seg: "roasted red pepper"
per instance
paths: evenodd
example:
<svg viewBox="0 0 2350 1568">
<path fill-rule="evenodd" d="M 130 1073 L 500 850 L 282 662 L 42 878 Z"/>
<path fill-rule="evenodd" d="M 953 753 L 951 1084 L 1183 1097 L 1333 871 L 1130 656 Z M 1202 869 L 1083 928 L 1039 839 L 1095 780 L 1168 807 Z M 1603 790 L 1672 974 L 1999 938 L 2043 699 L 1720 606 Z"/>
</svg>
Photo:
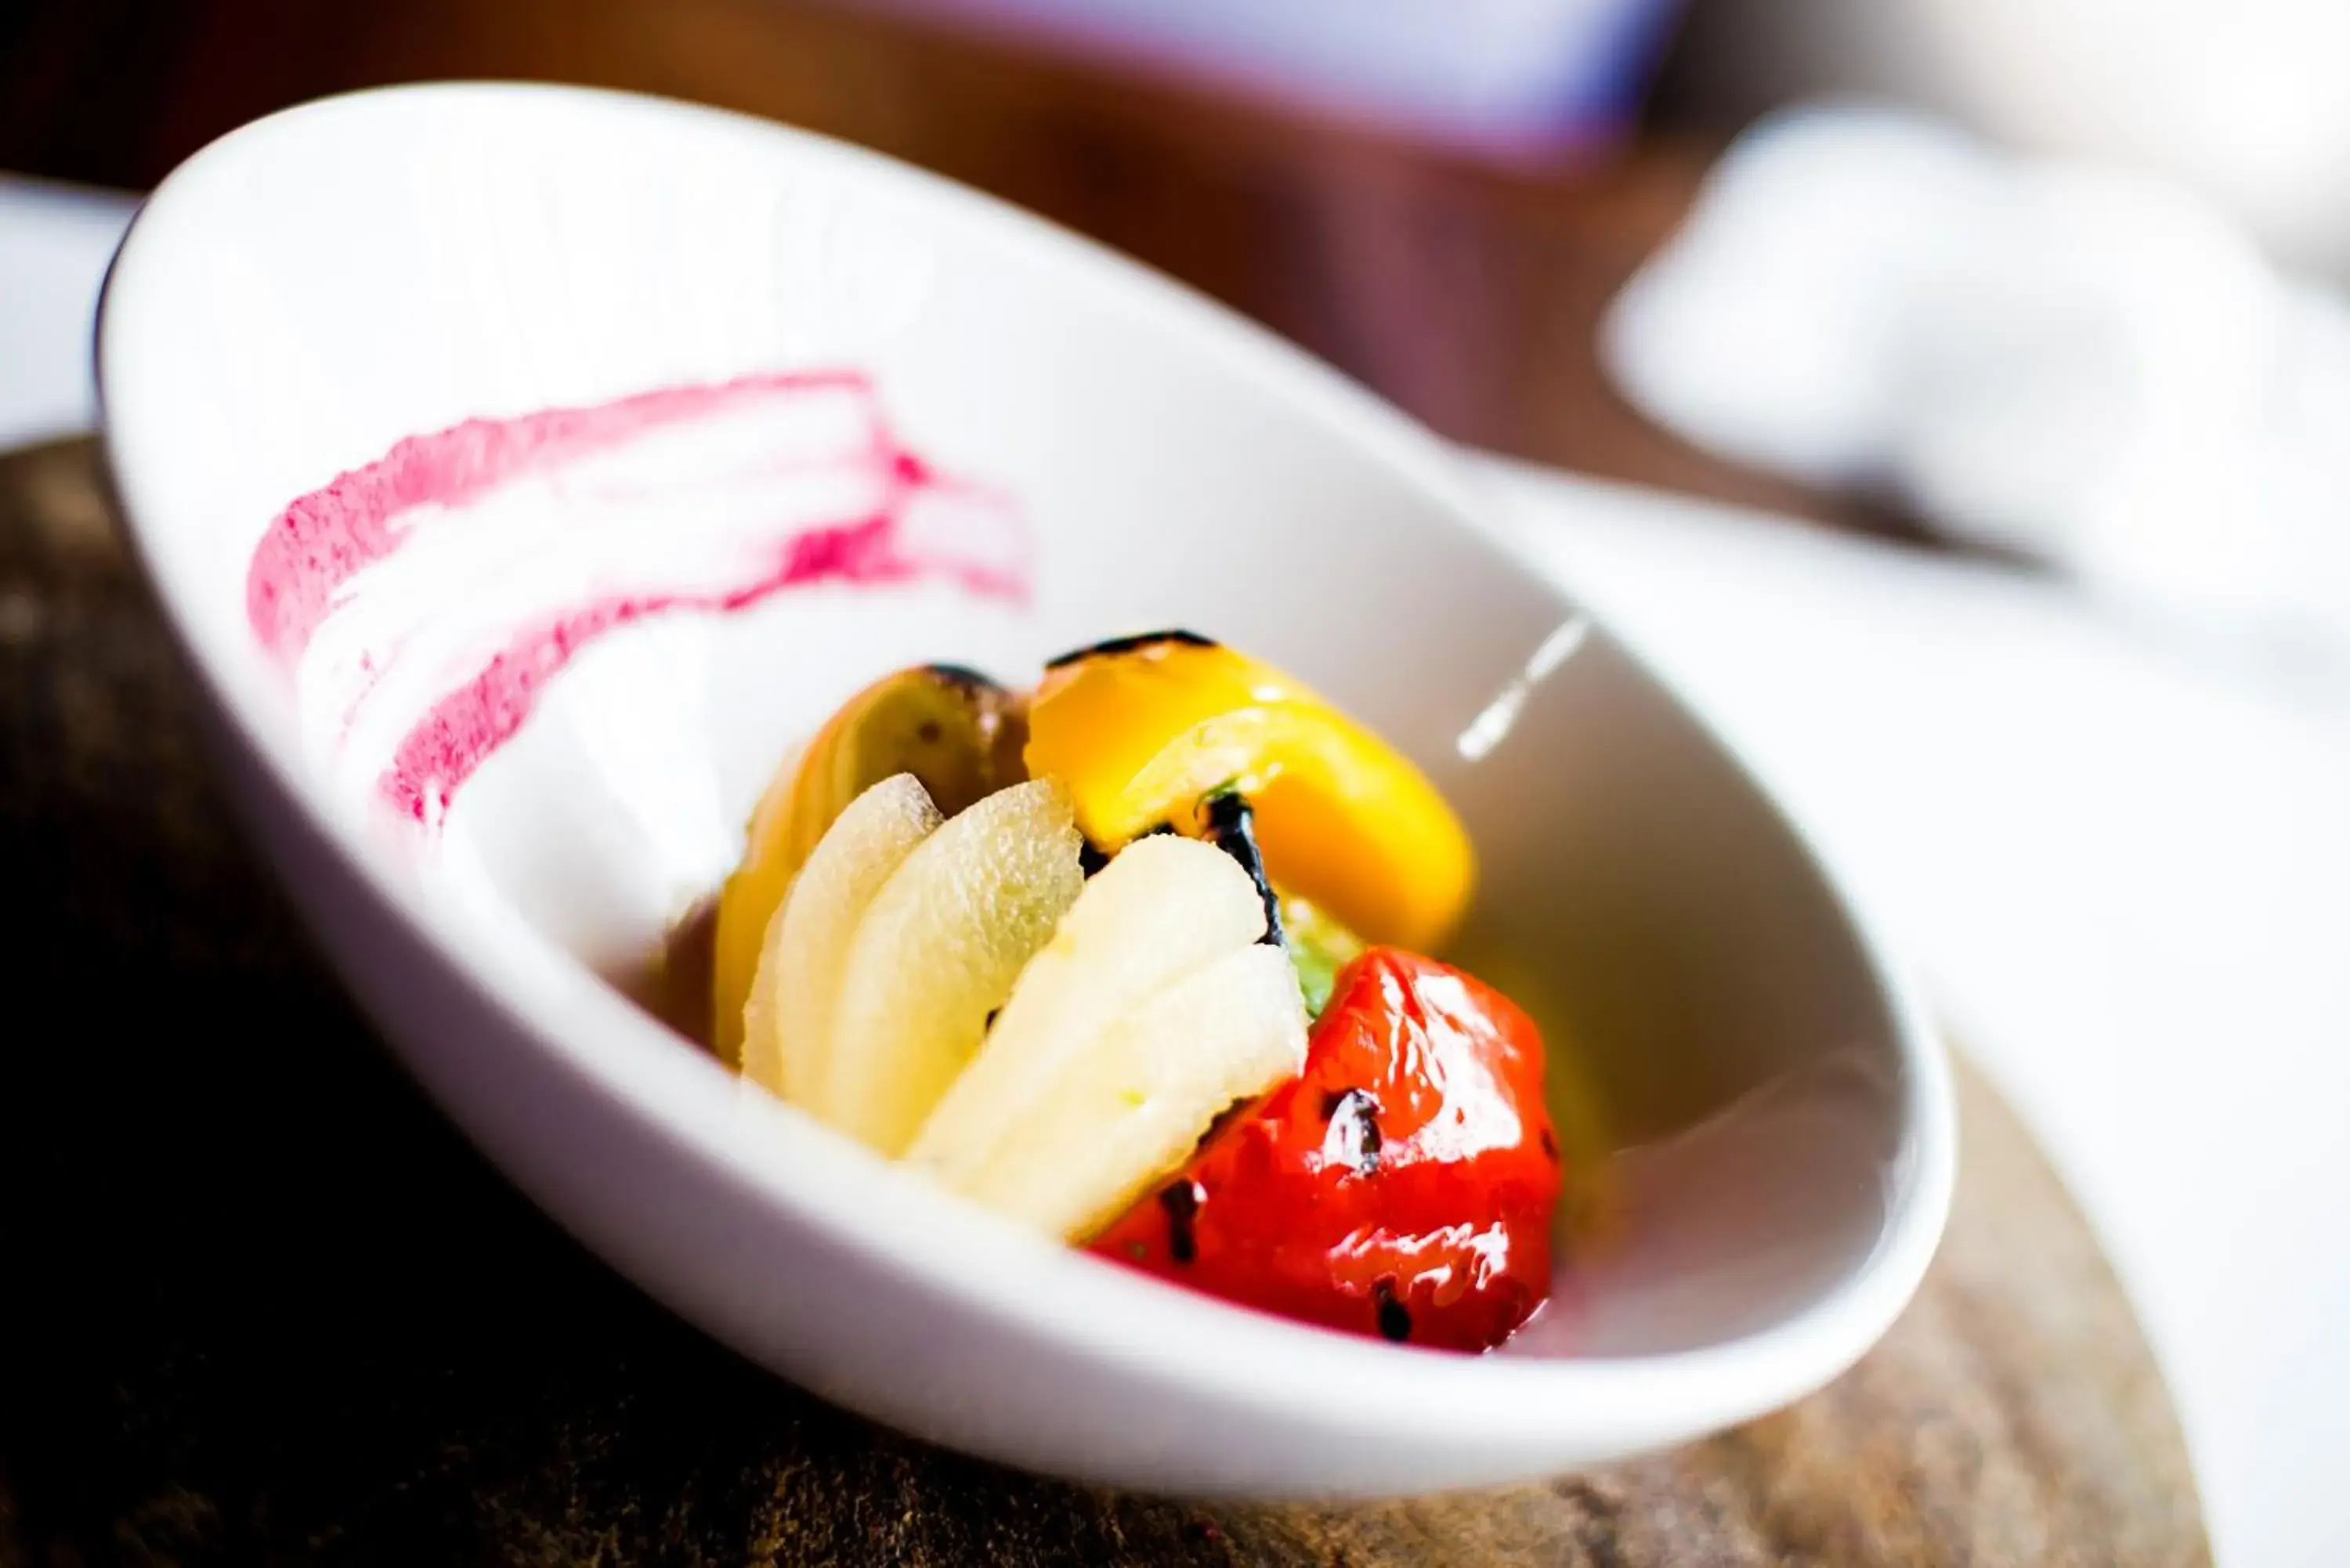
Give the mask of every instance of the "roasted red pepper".
<svg viewBox="0 0 2350 1568">
<path fill-rule="evenodd" d="M 1305 1071 L 1211 1136 L 1186 1168 L 1125 1214 L 1092 1244 L 1097 1252 L 1235 1303 L 1336 1328 L 1417 1345 L 1479 1352 L 1500 1345 L 1540 1306 L 1550 1288 L 1550 1225 L 1561 1182 L 1557 1144 L 1543 1099 L 1544 1051 L 1537 1026 L 1505 997 L 1451 966 L 1394 948 L 1372 948 L 1345 967 L 1311 1035 Z"/>
</svg>

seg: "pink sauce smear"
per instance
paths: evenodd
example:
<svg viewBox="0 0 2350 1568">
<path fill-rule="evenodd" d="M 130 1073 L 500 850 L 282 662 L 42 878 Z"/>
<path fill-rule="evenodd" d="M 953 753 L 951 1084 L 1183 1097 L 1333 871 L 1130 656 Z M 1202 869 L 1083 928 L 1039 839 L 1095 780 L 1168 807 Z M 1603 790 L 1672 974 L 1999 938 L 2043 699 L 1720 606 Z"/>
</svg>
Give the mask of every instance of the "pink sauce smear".
<svg viewBox="0 0 2350 1568">
<path fill-rule="evenodd" d="M 858 472 L 879 501 L 850 515 L 789 520 L 750 555 L 755 569 L 715 587 L 598 597 L 516 626 L 499 649 L 404 732 L 377 784 L 394 808 L 423 823 L 437 822 L 460 787 L 527 719 L 550 681 L 584 649 L 611 631 L 667 612 L 735 613 L 789 590 L 826 584 L 873 586 L 942 580 L 975 596 L 1024 603 L 1030 588 L 1026 564 L 998 548 L 941 547 L 910 537 L 906 516 L 914 502 L 946 490 L 974 493 L 941 476 L 892 433 L 868 379 L 852 371 L 757 374 L 718 384 L 650 390 L 593 408 L 555 409 L 508 419 L 473 419 L 436 433 L 405 438 L 380 459 L 294 501 L 276 517 L 255 550 L 247 575 L 247 617 L 260 645 L 289 670 L 299 662 L 322 625 L 367 589 L 365 573 L 403 549 L 425 517 L 436 527 L 463 526 L 465 513 L 521 480 L 551 478 L 650 434 L 766 404 L 785 414 L 793 400 L 855 400 L 863 415 L 854 446 L 826 460 Z"/>
</svg>

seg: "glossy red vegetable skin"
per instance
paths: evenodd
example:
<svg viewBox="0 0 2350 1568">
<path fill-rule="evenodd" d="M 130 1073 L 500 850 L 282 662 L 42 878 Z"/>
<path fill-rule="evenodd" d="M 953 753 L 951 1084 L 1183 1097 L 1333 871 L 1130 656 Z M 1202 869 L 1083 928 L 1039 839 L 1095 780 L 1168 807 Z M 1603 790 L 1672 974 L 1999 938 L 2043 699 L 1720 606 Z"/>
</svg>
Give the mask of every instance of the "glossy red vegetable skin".
<svg viewBox="0 0 2350 1568">
<path fill-rule="evenodd" d="M 1544 1051 L 1537 1026 L 1502 994 L 1446 964 L 1393 948 L 1371 948 L 1345 967 L 1311 1035 L 1304 1072 L 1211 1135 L 1189 1165 L 1128 1211 L 1092 1244 L 1097 1253 L 1233 1302 L 1337 1329 L 1472 1353 L 1498 1346 L 1540 1306 L 1550 1290 L 1551 1220 L 1562 1180 L 1556 1142 L 1543 1098 Z"/>
</svg>

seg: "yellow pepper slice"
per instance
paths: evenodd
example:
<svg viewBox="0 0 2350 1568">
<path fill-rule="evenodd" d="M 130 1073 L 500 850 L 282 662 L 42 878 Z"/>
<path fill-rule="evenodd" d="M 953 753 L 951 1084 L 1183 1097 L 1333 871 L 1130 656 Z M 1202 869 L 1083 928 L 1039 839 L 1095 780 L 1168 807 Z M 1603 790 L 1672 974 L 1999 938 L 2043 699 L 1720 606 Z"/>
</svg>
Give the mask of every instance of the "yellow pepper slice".
<svg viewBox="0 0 2350 1568">
<path fill-rule="evenodd" d="M 1219 788 L 1236 788 L 1252 802 L 1267 873 L 1281 886 L 1318 905 L 1367 940 L 1429 951 L 1441 943 L 1463 913 L 1475 883 L 1474 856 L 1467 834 L 1441 795 L 1407 758 L 1294 679 L 1261 662 L 1187 632 L 1108 642 L 1054 662 L 1030 701 L 1026 764 L 1031 776 L 1058 775 L 1072 788 L 1078 825 L 1097 846 L 1112 851 L 1163 822 L 1197 833 L 1197 803 Z"/>
<path fill-rule="evenodd" d="M 899 773 L 912 773 L 948 816 L 1024 776 L 1019 761 L 1023 734 L 1018 697 L 970 670 L 931 664 L 886 675 L 850 699 L 796 757 L 785 761 L 750 819 L 746 853 L 722 889 L 717 909 L 712 959 L 713 1044 L 723 1060 L 739 1064 L 744 1030 L 743 1009 L 761 958 L 765 931 L 801 867 L 842 810 L 868 787 Z"/>
</svg>

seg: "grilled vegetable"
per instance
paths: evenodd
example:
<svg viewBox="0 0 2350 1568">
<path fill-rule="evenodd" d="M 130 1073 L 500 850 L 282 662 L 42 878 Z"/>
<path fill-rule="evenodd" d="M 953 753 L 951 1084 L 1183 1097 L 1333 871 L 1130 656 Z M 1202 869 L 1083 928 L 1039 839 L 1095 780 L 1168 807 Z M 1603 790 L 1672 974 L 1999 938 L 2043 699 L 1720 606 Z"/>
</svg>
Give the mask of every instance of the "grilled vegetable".
<svg viewBox="0 0 2350 1568">
<path fill-rule="evenodd" d="M 1408 759 L 1286 675 L 1187 632 L 1106 642 L 1056 660 L 1025 700 L 951 666 L 902 670 L 858 692 L 774 779 L 753 818 L 745 857 L 713 904 L 714 978 L 691 989 L 715 1002 L 718 1045 L 756 1084 L 965 1197 L 1032 1228 L 1214 1296 L 1343 1330 L 1457 1350 L 1498 1346 L 1548 1295 L 1554 1210 L 1580 1237 L 1577 1198 L 1563 1206 L 1560 1140 L 1545 1106 L 1544 1043 L 1528 1015 L 1490 986 L 1408 948 L 1436 944 L 1458 923 L 1473 888 L 1474 857 L 1460 821 Z"/>
<path fill-rule="evenodd" d="M 1260 940 L 1269 945 L 1284 946 L 1280 901 L 1265 870 L 1262 849 L 1255 834 L 1253 811 L 1245 796 L 1229 788 L 1211 794 L 1201 806 L 1207 838 L 1226 853 L 1248 874 L 1263 907 L 1266 929 Z"/>
<path fill-rule="evenodd" d="M 1305 1054 L 1306 1033 L 1295 978 L 1282 951 L 1252 942 L 1159 989 L 1106 1023 L 1066 1065 L 1048 1096 L 1007 1127 L 993 1158 L 961 1183 L 961 1191 L 984 1205 L 1070 1241 L 1087 1241 L 1189 1156 L 1219 1116 L 1295 1075 Z"/>
<path fill-rule="evenodd" d="M 811 853 L 770 927 L 744 1012 L 743 1075 L 787 1100 L 806 1104 L 826 1080 L 843 970 L 852 940 L 869 905 L 910 855 L 941 825 L 941 816 L 920 783 L 902 773 L 875 785 L 848 805 Z"/>
<path fill-rule="evenodd" d="M 1254 835 L 1271 880 L 1315 904 L 1367 940 L 1424 949 L 1439 944 L 1464 910 L 1474 881 L 1474 858 L 1466 833 L 1441 797 L 1409 760 L 1305 687 L 1275 670 L 1189 633 L 1167 633 L 1099 645 L 1055 661 L 1030 702 L 1025 762 L 1031 774 L 1061 776 L 1071 786 L 1079 825 L 1092 842 L 1112 852 L 1165 821 L 1190 834 L 1204 831 L 1199 804 L 1222 791 L 1238 791 L 1253 807 Z"/>
<path fill-rule="evenodd" d="M 1338 972 L 1364 950 L 1363 941 L 1308 900 L 1287 895 L 1279 899 L 1284 940 L 1296 972 L 1308 1015 L 1318 1017 L 1327 1006 Z"/>
<path fill-rule="evenodd" d="M 1503 1343 L 1550 1291 L 1550 1221 L 1561 1179 L 1556 1140 L 1543 1103 L 1544 1050 L 1536 1026 L 1508 1000 L 1457 970 L 1415 954 L 1374 947 L 1347 967 L 1311 1035 L 1304 1071 L 1211 1137 L 1191 1162 L 1124 1214 L 1093 1245 L 1097 1253 L 1228 1300 L 1324 1325 L 1417 1345 L 1480 1351 Z"/>
<path fill-rule="evenodd" d="M 746 1002 L 770 925 L 800 867 L 845 808 L 873 785 L 899 773 L 914 775 L 943 815 L 951 816 L 989 794 L 1027 776 L 1020 762 L 1025 732 L 1019 697 L 972 671 L 946 664 L 900 670 L 866 688 L 844 704 L 798 756 L 779 770 L 752 817 L 745 855 L 720 894 L 712 970 L 714 1044 L 730 1064 L 741 1060 Z"/>
<path fill-rule="evenodd" d="M 1066 792 L 1056 780 L 1040 779 L 1008 787 L 947 821 L 913 848 L 866 906 L 839 961 L 838 989 L 822 1073 L 806 1103 L 817 1116 L 887 1155 L 899 1156 L 977 1050 L 1032 958 L 1043 948 L 1085 886 Z"/>
<path fill-rule="evenodd" d="M 1203 845 L 1174 837 L 1154 837 L 1130 846 L 1089 881 L 1048 945 L 1032 961 L 977 1057 L 941 1101 L 909 1152 L 912 1160 L 959 1190 L 987 1191 L 993 1168 L 1021 1158 L 1020 1145 L 1083 1076 L 1083 1065 L 1109 1029 L 1165 988 L 1254 944 L 1263 932 L 1263 911 L 1252 885 L 1231 861 Z M 1183 1156 L 1180 1146 L 1140 1168 L 1138 1184 Z M 1224 1044 L 1202 1039 L 1188 1048 L 1204 1060 L 1220 1054 Z M 1232 1096 L 1201 1112 L 1193 1140 Z"/>
<path fill-rule="evenodd" d="M 1283 948 L 1291 957 L 1309 1016 L 1318 1016 L 1329 998 L 1336 971 L 1363 950 L 1363 941 L 1309 901 L 1282 895 L 1271 884 L 1255 833 L 1253 807 L 1237 791 L 1226 790 L 1211 795 L 1201 807 L 1208 838 L 1232 857 L 1250 875 L 1266 911 L 1267 931 L 1262 941 Z"/>
</svg>

